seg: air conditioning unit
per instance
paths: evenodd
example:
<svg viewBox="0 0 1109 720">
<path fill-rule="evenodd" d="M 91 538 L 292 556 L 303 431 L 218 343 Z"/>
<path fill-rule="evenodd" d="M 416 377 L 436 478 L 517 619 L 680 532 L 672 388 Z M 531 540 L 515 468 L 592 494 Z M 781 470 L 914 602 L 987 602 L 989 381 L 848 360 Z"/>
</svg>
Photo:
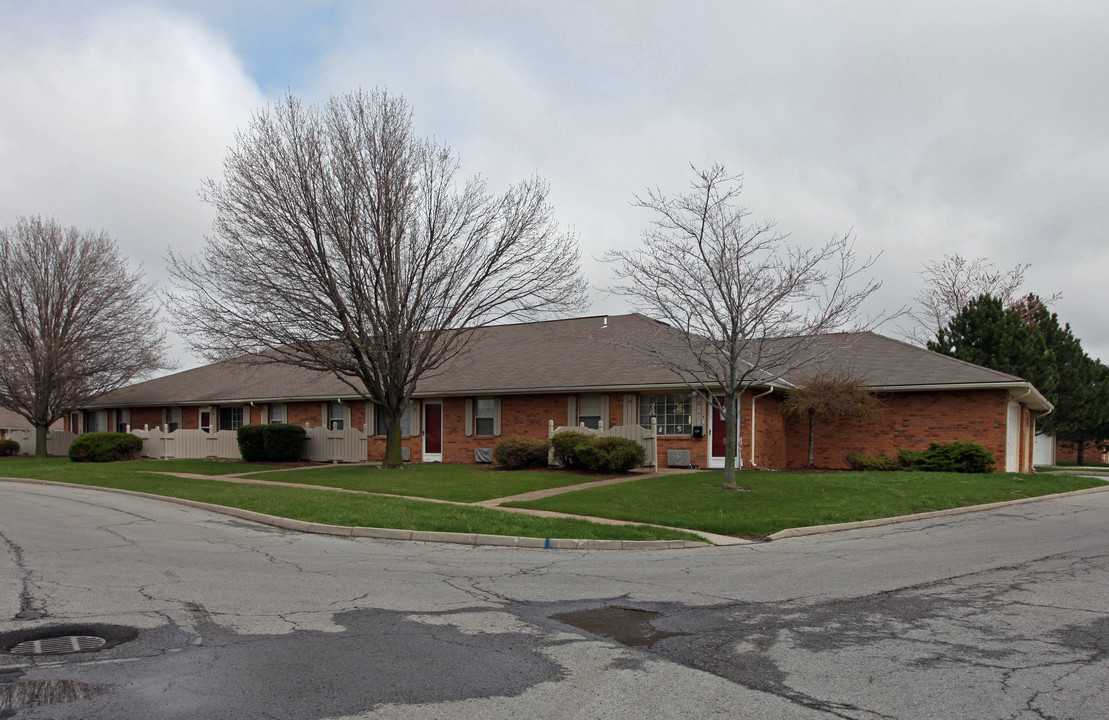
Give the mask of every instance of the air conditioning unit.
<svg viewBox="0 0 1109 720">
<path fill-rule="evenodd" d="M 667 452 L 667 465 L 670 467 L 683 467 L 687 468 L 691 465 L 689 449 L 669 449 Z"/>
<path fill-rule="evenodd" d="M 402 447 L 402 462 L 409 462 L 411 455 L 411 451 L 409 447 Z"/>
<path fill-rule="evenodd" d="M 493 462 L 493 452 L 492 448 L 475 448 L 474 453 L 474 459 L 476 463 L 484 463 L 488 464 Z"/>
</svg>

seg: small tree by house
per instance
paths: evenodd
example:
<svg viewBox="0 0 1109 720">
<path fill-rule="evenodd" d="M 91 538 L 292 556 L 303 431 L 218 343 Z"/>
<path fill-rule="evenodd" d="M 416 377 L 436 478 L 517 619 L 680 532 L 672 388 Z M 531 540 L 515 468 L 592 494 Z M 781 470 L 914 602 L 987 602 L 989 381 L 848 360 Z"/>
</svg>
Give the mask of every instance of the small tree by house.
<svg viewBox="0 0 1109 720">
<path fill-rule="evenodd" d="M 830 419 L 844 417 L 866 418 L 878 416 L 882 410 L 880 400 L 858 381 L 845 377 L 826 375 L 812 378 L 802 385 L 788 391 L 779 409 L 782 414 L 788 416 L 806 416 L 808 425 L 807 468 L 814 468 L 814 454 L 816 419 Z"/>
<path fill-rule="evenodd" d="M 728 174 L 722 165 L 695 171 L 689 192 L 672 196 L 653 189 L 635 203 L 655 215 L 640 249 L 608 252 L 604 259 L 613 265 L 617 281 L 611 291 L 630 300 L 637 309 L 666 323 L 648 336 L 615 339 L 671 371 L 725 418 L 726 432 L 723 487 L 735 487 L 737 397 L 752 384 L 771 382 L 821 359 L 812 351 L 818 336 L 857 325 L 859 305 L 881 284 L 861 278 L 873 261 L 857 261 L 848 236 L 838 236 L 819 246 L 794 244 L 771 223 L 752 221 L 751 211 L 739 204 L 743 177 Z"/>
</svg>

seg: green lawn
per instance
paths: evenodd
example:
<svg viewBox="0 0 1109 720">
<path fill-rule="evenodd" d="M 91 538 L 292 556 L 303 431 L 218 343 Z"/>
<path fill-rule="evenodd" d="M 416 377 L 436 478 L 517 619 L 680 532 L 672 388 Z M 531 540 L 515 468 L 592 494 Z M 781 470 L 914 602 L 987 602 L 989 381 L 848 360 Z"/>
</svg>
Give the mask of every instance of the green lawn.
<svg viewBox="0 0 1109 720">
<path fill-rule="evenodd" d="M 251 474 L 250 478 L 295 483 L 299 483 L 470 503 L 518 494 L 535 490 L 591 482 L 597 478 L 564 473 L 513 471 L 493 471 L 484 466 L 437 464 L 411 465 L 403 469 L 383 469 L 379 467 L 362 465 L 333 465 L 323 467 Z"/>
<path fill-rule="evenodd" d="M 896 516 L 1042 495 L 1104 485 L 1096 479 L 1062 475 L 1000 473 L 980 475 L 910 472 L 866 472 L 801 473 L 793 472 L 738 472 L 738 484 L 751 492 L 720 490 L 721 471 L 707 471 L 699 473 L 650 477 L 638 481 L 573 492 L 537 501 L 510 504 L 515 506 L 638 521 L 752 538 L 763 537 L 783 529 Z"/>
<path fill-rule="evenodd" d="M 560 538 L 603 539 L 696 539 L 686 534 L 646 527 L 608 526 L 577 520 L 539 518 L 490 509 L 291 487 L 247 485 L 216 480 L 174 478 L 149 471 L 168 471 L 214 476 L 254 471 L 253 478 L 469 502 L 593 480 L 589 477 L 558 473 L 489 471 L 461 465 L 416 465 L 397 471 L 361 466 L 338 466 L 265 473 L 271 466 L 199 460 L 73 463 L 67 459 L 0 458 L 0 476 L 26 477 L 124 489 L 202 501 L 301 520 L 339 525 Z M 689 474 L 650 476 L 624 483 L 573 492 L 515 506 L 650 523 L 752 538 L 763 537 L 783 529 L 888 517 L 1042 495 L 1104 485 L 1099 479 L 1071 475 L 998 473 L 983 475 L 909 472 L 831 473 L 739 472 L 738 483 L 750 492 L 723 491 L 719 470 Z"/>
<path fill-rule="evenodd" d="M 305 521 L 337 525 L 471 533 L 547 538 L 642 540 L 667 539 L 700 540 L 694 535 L 649 527 L 603 525 L 580 520 L 543 518 L 488 509 L 376 496 L 266 485 L 246 485 L 214 480 L 174 478 L 145 471 L 163 468 L 162 461 L 139 461 L 115 463 L 74 463 L 64 457 L 41 460 L 19 458 L 0 458 L 0 476 L 45 479 L 93 486 L 117 488 L 211 503 Z M 174 471 L 201 474 L 197 467 L 214 470 L 209 461 L 172 461 L 178 465 Z M 221 463 L 232 473 L 246 465 L 233 463 Z"/>
</svg>

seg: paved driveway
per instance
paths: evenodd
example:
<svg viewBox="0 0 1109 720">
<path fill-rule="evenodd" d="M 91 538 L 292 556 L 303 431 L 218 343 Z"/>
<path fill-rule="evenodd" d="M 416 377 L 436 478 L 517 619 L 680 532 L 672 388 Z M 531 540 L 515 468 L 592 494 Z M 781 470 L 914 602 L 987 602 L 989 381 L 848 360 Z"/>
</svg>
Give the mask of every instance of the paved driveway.
<svg viewBox="0 0 1109 720">
<path fill-rule="evenodd" d="M 0 633 L 61 624 L 139 629 L 135 639 L 96 653 L 32 658 L 0 654 L 0 716 L 55 718 L 518 718 L 831 718 L 1109 718 L 1109 493 L 1046 501 L 985 513 L 753 545 L 669 551 L 553 551 L 415 543 L 304 535 L 156 501 L 75 489 L 0 483 Z M 14 620 L 20 612 L 45 614 L 40 620 Z"/>
</svg>

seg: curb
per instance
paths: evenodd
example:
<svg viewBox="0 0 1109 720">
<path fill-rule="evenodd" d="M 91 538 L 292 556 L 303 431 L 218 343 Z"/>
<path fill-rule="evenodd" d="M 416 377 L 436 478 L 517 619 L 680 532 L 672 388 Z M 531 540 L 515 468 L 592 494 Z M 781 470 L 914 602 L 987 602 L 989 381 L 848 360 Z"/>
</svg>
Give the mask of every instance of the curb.
<svg viewBox="0 0 1109 720">
<path fill-rule="evenodd" d="M 773 540 L 822 534 L 887 525 L 980 512 L 1044 500 L 1063 498 L 1109 491 L 1109 485 L 1102 487 L 1089 488 L 1073 491 L 992 503 L 885 518 L 825 525 L 786 529 L 766 536 L 765 540 Z"/>
<path fill-rule="evenodd" d="M 274 516 L 247 510 L 186 499 L 119 489 L 26 478 L 0 478 L 0 481 L 36 485 L 45 485 L 99 491 L 169 502 L 293 531 L 322 535 L 461 544 L 465 545 L 546 549 L 635 550 L 662 550 L 712 547 L 712 543 L 681 540 L 656 540 L 644 541 L 538 538 L 447 532 L 330 525 Z"/>
</svg>

